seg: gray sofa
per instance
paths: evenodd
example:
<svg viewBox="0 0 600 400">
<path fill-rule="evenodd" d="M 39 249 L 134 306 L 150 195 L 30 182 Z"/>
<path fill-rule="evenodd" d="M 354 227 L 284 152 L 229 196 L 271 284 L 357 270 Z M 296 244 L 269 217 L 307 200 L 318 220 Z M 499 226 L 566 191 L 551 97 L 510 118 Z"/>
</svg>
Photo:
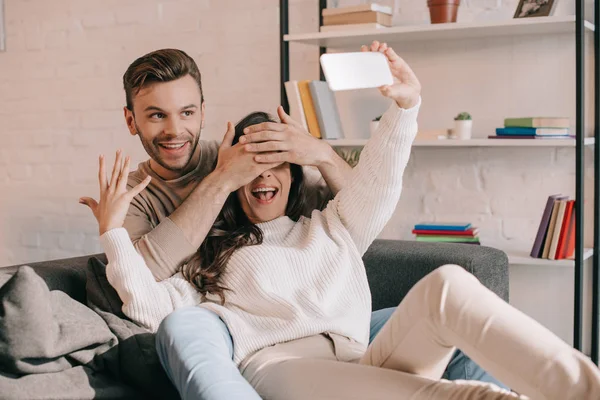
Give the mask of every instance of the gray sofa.
<svg viewBox="0 0 600 400">
<path fill-rule="evenodd" d="M 395 306 L 399 303 L 413 285 L 425 275 L 442 265 L 451 263 L 460 265 L 476 276 L 482 283 L 508 302 L 508 260 L 506 254 L 499 250 L 482 246 L 463 244 L 437 244 L 408 241 L 396 241 L 376 240 L 363 258 L 365 263 L 371 290 L 374 310 Z M 49 261 L 29 264 L 46 283 L 50 290 L 60 290 L 81 303 L 86 304 L 86 268 L 90 255 L 76 258 Z M 90 398 L 106 399 L 125 398 L 130 399 L 137 390 L 111 377 L 96 376 L 95 379 L 87 379 L 80 382 L 68 382 L 68 385 L 87 385 L 91 390 Z M 27 385 L 26 377 L 16 378 L 3 374 L 0 366 L 0 384 L 2 379 L 14 380 L 13 384 Z M 0 273 L 14 273 L 19 266 L 0 268 Z M 19 397 L 9 393 L 2 393 L 2 398 L 8 399 Z M 104 254 L 94 255 L 105 263 Z M 140 398 L 148 398 L 147 394 L 138 393 Z M 50 392 L 48 398 L 54 398 Z"/>
</svg>

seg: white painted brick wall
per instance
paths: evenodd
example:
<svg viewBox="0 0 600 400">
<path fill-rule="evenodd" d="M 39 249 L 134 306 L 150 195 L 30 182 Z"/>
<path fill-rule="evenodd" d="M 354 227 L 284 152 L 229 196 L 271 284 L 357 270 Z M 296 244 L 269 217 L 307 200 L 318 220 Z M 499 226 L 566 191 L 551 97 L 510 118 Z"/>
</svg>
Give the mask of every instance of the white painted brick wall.
<svg viewBox="0 0 600 400">
<path fill-rule="evenodd" d="M 162 47 L 178 47 L 188 52 L 200 64 L 207 103 L 205 138 L 220 139 L 227 120 L 235 121 L 252 110 L 274 111 L 279 102 L 278 1 L 272 0 L 52 0 L 5 0 L 8 51 L 0 54 L 0 250 L 0 266 L 98 252 L 96 225 L 90 212 L 76 202 L 81 195 L 97 195 L 96 162 L 98 153 L 111 154 L 119 146 L 132 156 L 135 164 L 147 158 L 138 140 L 128 134 L 122 115 L 124 96 L 120 81 L 128 64 L 143 53 Z M 481 227 L 484 242 L 530 246 L 546 196 L 555 191 L 574 193 L 574 151 L 570 149 L 415 149 L 406 174 L 405 189 L 397 212 L 381 237 L 389 238 L 411 238 L 410 225 L 425 219 L 446 220 L 469 220 Z M 422 79 L 424 103 L 420 123 L 425 128 L 444 126 L 460 107 L 474 111 L 478 135 L 487 135 L 505 114 L 523 109 L 514 99 L 540 97 L 514 78 L 542 75 L 550 89 L 547 102 L 524 107 L 528 113 L 550 107 L 550 113 L 566 109 L 566 116 L 574 113 L 574 64 L 568 39 L 550 38 L 542 43 L 515 40 L 451 43 L 445 48 L 434 43 L 402 51 Z M 471 0 L 460 7 L 459 20 L 504 18 L 512 15 L 517 0 L 501 0 L 495 11 L 496 0 Z M 291 44 L 291 74 L 293 79 L 318 79 L 318 50 L 311 46 Z M 290 5 L 291 32 L 306 32 L 318 30 L 317 0 L 291 0 Z M 429 21 L 425 0 L 405 0 L 398 3 L 397 23 L 417 23 Z M 344 118 L 348 135 L 362 135 L 369 120 L 382 104 L 379 98 L 371 102 L 368 96 L 360 121 Z M 587 191 L 590 205 L 592 177 L 588 170 Z M 540 61 L 548 63 L 548 70 L 539 69 Z M 360 2 L 348 0 L 336 2 L 341 5 Z M 569 9 L 569 2 L 562 2 L 562 8 Z M 341 114 L 355 113 L 350 107 Z"/>
</svg>

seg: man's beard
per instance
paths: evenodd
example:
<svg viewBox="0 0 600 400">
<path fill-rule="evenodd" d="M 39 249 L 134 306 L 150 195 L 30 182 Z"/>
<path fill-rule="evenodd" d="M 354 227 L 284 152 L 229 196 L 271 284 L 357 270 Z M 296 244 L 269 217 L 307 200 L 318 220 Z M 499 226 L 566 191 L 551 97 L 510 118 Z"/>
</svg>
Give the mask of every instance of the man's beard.
<svg viewBox="0 0 600 400">
<path fill-rule="evenodd" d="M 179 173 L 184 172 L 193 156 L 195 154 L 196 148 L 199 142 L 201 131 L 200 127 L 196 135 L 189 134 L 191 137 L 190 150 L 186 156 L 184 162 L 177 165 L 170 164 L 161 156 L 158 142 L 162 141 L 166 141 L 164 136 L 159 136 L 150 141 L 145 140 L 144 136 L 136 123 L 135 125 L 137 134 L 146 152 L 154 161 L 167 170 Z M 190 137 L 185 137 L 186 141 L 190 141 Z M 170 137 L 169 139 L 174 139 L 174 137 Z"/>
</svg>

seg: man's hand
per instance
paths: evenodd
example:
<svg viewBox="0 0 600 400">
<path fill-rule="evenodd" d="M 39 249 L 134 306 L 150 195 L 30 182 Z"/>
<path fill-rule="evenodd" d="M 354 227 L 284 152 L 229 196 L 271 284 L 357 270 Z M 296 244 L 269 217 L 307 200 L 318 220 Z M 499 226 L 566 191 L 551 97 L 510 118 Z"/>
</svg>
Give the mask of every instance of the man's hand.
<svg viewBox="0 0 600 400">
<path fill-rule="evenodd" d="M 123 165 L 122 161 L 120 149 L 117 153 L 110 181 L 107 181 L 105 170 L 104 158 L 101 154 L 99 158 L 99 173 L 100 199 L 99 203 L 91 197 L 82 197 L 79 201 L 80 203 L 88 206 L 92 211 L 99 224 L 99 234 L 101 235 L 112 229 L 122 227 L 130 204 L 134 197 L 142 191 L 149 183 L 151 179 L 149 175 L 140 183 L 130 190 L 127 190 L 126 185 L 129 172 L 130 158 L 127 156 Z"/>
<path fill-rule="evenodd" d="M 250 153 L 257 153 L 253 160 L 262 163 L 277 163 L 286 162 L 306 166 L 319 166 L 331 159 L 332 148 L 324 141 L 318 139 L 308 133 L 299 122 L 294 120 L 279 106 L 276 111 L 282 123 L 270 122 L 261 123 L 248 127 L 244 130 L 245 135 L 240 138 L 240 144 L 244 145 L 246 151 Z"/>
<path fill-rule="evenodd" d="M 385 97 L 389 97 L 397 102 L 398 106 L 405 109 L 409 109 L 415 106 L 418 102 L 421 90 L 421 85 L 414 73 L 405 61 L 396 54 L 394 50 L 385 43 L 381 43 L 374 41 L 369 47 L 364 45 L 361 47 L 361 51 L 369 51 L 382 53 L 387 57 L 392 74 L 395 79 L 394 84 L 380 87 L 379 90 Z"/>
<path fill-rule="evenodd" d="M 268 161 L 258 162 L 254 159 L 255 153 L 248 151 L 243 144 L 239 143 L 235 145 L 231 145 L 235 136 L 235 130 L 232 123 L 228 122 L 226 133 L 219 149 L 217 165 L 213 173 L 217 173 L 221 177 L 226 185 L 229 192 L 232 192 L 256 179 L 260 174 L 281 164 L 283 161 L 274 162 Z"/>
</svg>

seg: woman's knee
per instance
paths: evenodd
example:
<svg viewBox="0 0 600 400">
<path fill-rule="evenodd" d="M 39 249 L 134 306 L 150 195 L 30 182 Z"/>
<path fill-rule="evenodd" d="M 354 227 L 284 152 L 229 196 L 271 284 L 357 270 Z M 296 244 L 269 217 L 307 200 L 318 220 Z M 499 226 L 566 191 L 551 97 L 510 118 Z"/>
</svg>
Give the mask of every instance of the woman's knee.
<svg viewBox="0 0 600 400">
<path fill-rule="evenodd" d="M 227 328 L 218 315 L 211 311 L 197 306 L 185 307 L 175 310 L 162 321 L 157 331 L 156 336 L 157 345 L 163 342 L 170 342 L 169 339 L 179 334 L 188 334 L 190 330 L 195 331 L 197 335 L 208 334 L 219 334 L 228 333 Z"/>
<path fill-rule="evenodd" d="M 460 266 L 455 264 L 447 264 L 437 268 L 426 277 L 433 285 L 440 286 L 445 286 L 452 285 L 450 286 L 462 285 L 473 280 L 474 276 Z"/>
</svg>

